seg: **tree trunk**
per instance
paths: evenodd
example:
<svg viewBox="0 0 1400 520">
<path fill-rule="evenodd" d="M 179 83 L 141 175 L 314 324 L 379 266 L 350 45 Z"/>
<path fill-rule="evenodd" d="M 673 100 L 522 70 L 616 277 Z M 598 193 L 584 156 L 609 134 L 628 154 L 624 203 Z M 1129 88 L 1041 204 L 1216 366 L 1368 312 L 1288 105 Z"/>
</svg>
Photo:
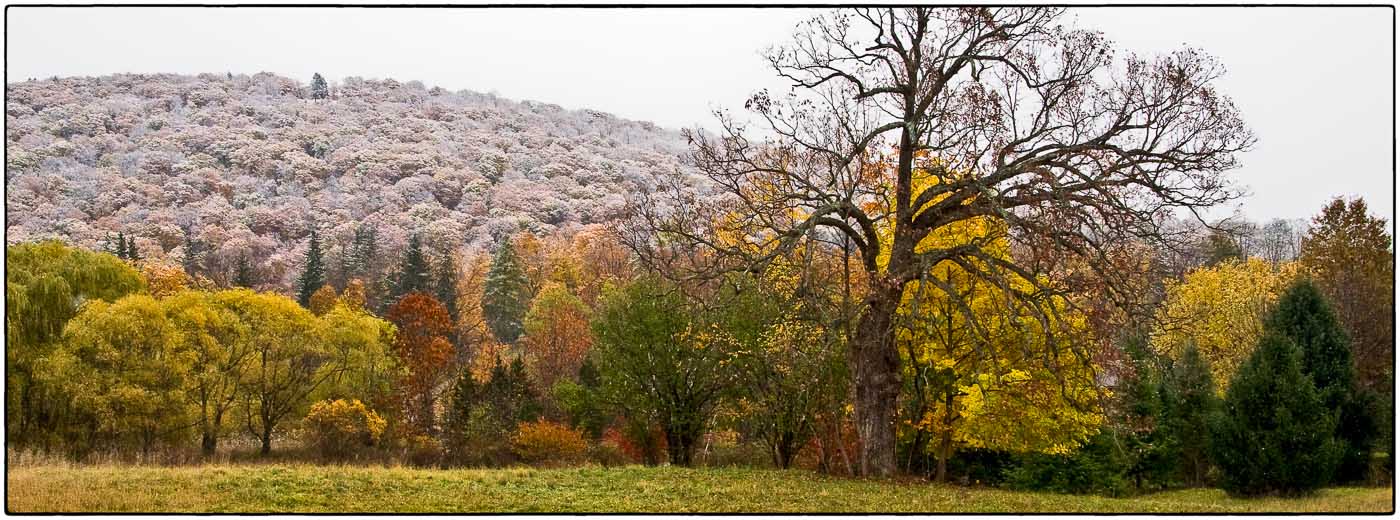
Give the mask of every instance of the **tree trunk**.
<svg viewBox="0 0 1400 520">
<path fill-rule="evenodd" d="M 859 466 L 861 475 L 871 477 L 888 477 L 896 472 L 894 421 L 900 384 L 899 357 L 894 344 L 893 316 L 902 291 L 887 289 L 871 295 L 867 300 L 866 312 L 861 316 L 850 347 L 855 389 L 854 410 L 860 446 Z"/>
<path fill-rule="evenodd" d="M 945 430 L 941 435 L 935 480 L 936 482 L 943 483 L 947 483 L 947 462 L 950 457 L 952 444 L 951 431 Z"/>
<path fill-rule="evenodd" d="M 270 454 L 271 448 L 271 441 L 272 427 L 265 424 L 260 435 L 261 445 L 260 454 L 264 456 Z"/>
<path fill-rule="evenodd" d="M 944 414 L 939 447 L 936 481 L 940 483 L 947 483 L 947 461 L 951 457 L 952 447 L 952 426 L 955 419 L 953 408 L 955 395 L 950 387 L 944 394 Z"/>
</svg>

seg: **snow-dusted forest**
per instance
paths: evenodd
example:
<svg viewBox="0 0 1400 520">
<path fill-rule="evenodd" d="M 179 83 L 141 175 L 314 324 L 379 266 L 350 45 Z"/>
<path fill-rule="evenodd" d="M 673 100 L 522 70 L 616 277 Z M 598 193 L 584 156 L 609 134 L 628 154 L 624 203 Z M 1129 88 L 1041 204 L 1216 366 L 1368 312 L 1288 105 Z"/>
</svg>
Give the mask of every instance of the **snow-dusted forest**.
<svg viewBox="0 0 1400 520">
<path fill-rule="evenodd" d="M 43 79 L 7 84 L 6 185 L 8 244 L 54 237 L 85 248 L 105 248 L 118 233 L 135 240 L 141 256 L 181 259 L 187 239 L 203 244 L 202 266 L 216 282 L 231 274 L 240 256 L 250 259 L 264 282 L 289 285 L 304 254 L 310 229 L 317 226 L 329 252 L 349 243 L 355 229 L 366 223 L 378 231 L 379 248 L 388 257 L 396 257 L 414 231 L 432 248 L 474 248 L 500 234 L 527 230 L 542 234 L 608 222 L 622 210 L 627 192 L 651 189 L 654 176 L 684 172 L 680 158 L 687 145 L 679 132 L 590 110 L 567 110 L 556 105 L 426 87 L 421 82 L 351 78 L 329 85 L 325 99 L 314 94 L 308 80 L 262 73 L 181 75 L 165 74 Z"/>
</svg>

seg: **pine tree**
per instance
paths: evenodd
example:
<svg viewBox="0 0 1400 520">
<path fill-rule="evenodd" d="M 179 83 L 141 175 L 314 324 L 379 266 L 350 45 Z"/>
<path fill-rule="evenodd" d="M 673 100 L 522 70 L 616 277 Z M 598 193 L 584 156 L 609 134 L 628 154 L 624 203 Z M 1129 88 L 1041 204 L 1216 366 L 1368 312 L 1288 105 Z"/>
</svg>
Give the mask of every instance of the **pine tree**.
<svg viewBox="0 0 1400 520">
<path fill-rule="evenodd" d="M 1301 352 L 1291 340 L 1277 331 L 1266 329 L 1255 351 L 1239 370 L 1228 388 L 1222 412 L 1211 424 L 1210 454 L 1221 473 L 1221 487 L 1231 495 L 1255 496 L 1275 493 L 1290 496 L 1302 495 L 1328 483 L 1342 455 L 1342 443 L 1334 438 L 1336 424 L 1333 414 L 1329 413 L 1310 378 L 1302 370 Z"/>
<path fill-rule="evenodd" d="M 523 267 L 509 240 L 505 238 L 495 253 L 492 264 L 483 285 L 482 310 L 484 319 L 495 337 L 502 342 L 512 343 L 518 339 L 523 330 L 523 319 L 528 309 L 531 296 Z"/>
<path fill-rule="evenodd" d="M 409 293 L 416 292 L 428 293 L 432 282 L 430 267 L 422 249 L 421 238 L 416 234 L 410 237 L 403 261 L 394 283 L 391 295 L 391 300 L 396 301 Z"/>
<path fill-rule="evenodd" d="M 444 250 L 439 254 L 435 279 L 435 294 L 438 300 L 447 308 L 455 324 L 459 319 L 457 298 L 458 294 L 457 287 L 458 280 L 456 263 L 450 251 Z"/>
<path fill-rule="evenodd" d="M 308 248 L 305 259 L 303 271 L 298 282 L 298 300 L 303 307 L 309 307 L 311 296 L 325 284 L 325 275 L 320 240 L 317 231 L 313 228 L 310 234 Z"/>
<path fill-rule="evenodd" d="M 1312 281 L 1305 278 L 1297 281 L 1283 294 L 1265 320 L 1265 326 L 1286 336 L 1301 348 L 1303 372 L 1311 378 L 1325 406 L 1339 420 L 1337 433 L 1345 446 L 1345 454 L 1336 474 L 1338 482 L 1351 482 L 1364 478 L 1369 465 L 1371 445 L 1376 433 L 1376 426 L 1370 406 L 1373 398 L 1359 395 L 1348 338 L 1330 305 Z"/>
<path fill-rule="evenodd" d="M 255 288 L 256 284 L 256 275 L 248 259 L 246 254 L 241 254 L 238 258 L 235 270 L 234 279 L 234 285 L 238 287 L 250 288 Z"/>
<path fill-rule="evenodd" d="M 1164 384 L 1162 417 L 1164 434 L 1174 444 L 1181 480 L 1190 486 L 1203 486 L 1210 466 L 1209 451 L 1210 442 L 1209 427 L 1211 419 L 1219 412 L 1221 405 L 1211 374 L 1209 364 L 1193 344 L 1189 344 L 1181 357 L 1173 364 Z"/>
<path fill-rule="evenodd" d="M 329 97 L 329 89 L 326 80 L 318 73 L 314 73 L 310 85 L 311 95 L 312 99 L 325 99 Z"/>
</svg>

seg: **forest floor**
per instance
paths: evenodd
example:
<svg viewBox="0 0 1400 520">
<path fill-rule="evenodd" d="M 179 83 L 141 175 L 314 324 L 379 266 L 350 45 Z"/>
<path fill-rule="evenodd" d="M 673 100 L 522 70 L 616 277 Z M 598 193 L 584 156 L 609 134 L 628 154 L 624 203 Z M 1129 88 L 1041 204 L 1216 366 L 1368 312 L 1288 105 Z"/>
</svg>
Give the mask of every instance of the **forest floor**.
<svg viewBox="0 0 1400 520">
<path fill-rule="evenodd" d="M 181 467 L 24 465 L 8 468 L 7 512 L 647 512 L 1096 512 L 1129 513 L 1195 512 L 1392 512 L 1392 488 L 1332 488 L 1304 498 L 1233 499 L 1214 489 L 1181 490 L 1120 499 L 937 485 L 919 481 L 877 481 L 825 476 L 803 470 L 731 469 L 688 469 L 665 467 L 445 470 L 351 466 L 275 465 L 217 465 Z"/>
</svg>

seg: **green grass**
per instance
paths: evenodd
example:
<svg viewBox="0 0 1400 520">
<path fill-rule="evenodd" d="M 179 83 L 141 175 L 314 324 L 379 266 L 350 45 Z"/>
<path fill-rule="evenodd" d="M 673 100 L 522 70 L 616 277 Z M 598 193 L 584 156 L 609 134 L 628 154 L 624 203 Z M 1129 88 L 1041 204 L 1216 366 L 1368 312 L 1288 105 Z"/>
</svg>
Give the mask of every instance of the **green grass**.
<svg viewBox="0 0 1400 520">
<path fill-rule="evenodd" d="M 457 470 L 295 465 L 218 465 L 191 467 L 76 466 L 42 465 L 13 467 L 8 471 L 8 512 L 134 511 L 145 512 L 761 512 L 1318 512 L 1330 511 L 1391 512 L 1391 488 L 1334 488 L 1299 499 L 1232 499 L 1219 490 L 1182 490 L 1125 499 L 1033 493 L 939 485 L 912 481 L 876 481 L 822 476 L 811 472 L 750 469 L 612 468 Z"/>
</svg>

